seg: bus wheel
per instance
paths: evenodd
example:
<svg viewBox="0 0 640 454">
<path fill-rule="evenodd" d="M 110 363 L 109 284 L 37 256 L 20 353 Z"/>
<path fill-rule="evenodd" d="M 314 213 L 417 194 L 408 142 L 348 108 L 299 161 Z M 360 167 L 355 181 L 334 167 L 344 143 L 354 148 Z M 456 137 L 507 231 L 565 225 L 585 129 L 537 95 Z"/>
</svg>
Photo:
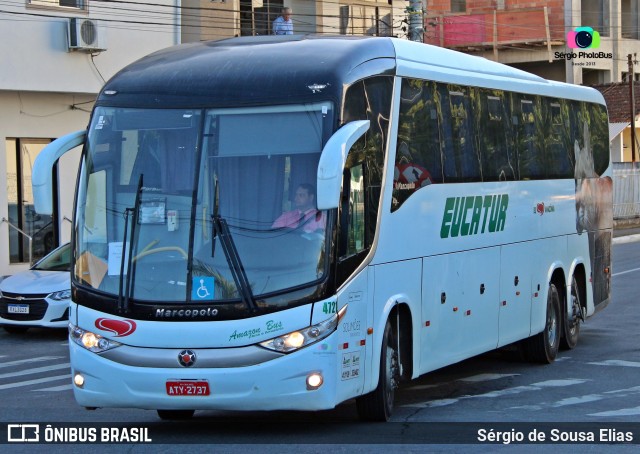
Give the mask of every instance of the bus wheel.
<svg viewBox="0 0 640 454">
<path fill-rule="evenodd" d="M 194 414 L 195 410 L 157 410 L 157 413 L 160 418 L 164 420 L 184 420 L 191 419 Z"/>
<path fill-rule="evenodd" d="M 563 349 L 572 349 L 577 345 L 580 329 L 581 321 L 583 317 L 579 290 L 577 280 L 572 276 L 571 293 L 568 303 L 571 306 L 568 307 L 569 313 L 565 312 L 563 328 L 564 334 L 560 346 Z"/>
<path fill-rule="evenodd" d="M 561 334 L 561 324 L 560 299 L 555 285 L 552 283 L 549 288 L 547 303 L 545 328 L 542 332 L 523 341 L 522 350 L 526 359 L 532 362 L 547 364 L 551 363 L 555 360 L 559 346 Z"/>
<path fill-rule="evenodd" d="M 398 386 L 400 376 L 399 371 L 397 339 L 392 328 L 391 322 L 387 321 L 385 328 L 381 353 L 380 372 L 378 385 L 376 389 L 370 393 L 356 399 L 357 408 L 360 419 L 367 421 L 376 421 L 383 422 L 388 421 L 392 412 L 394 400 L 395 390 Z"/>
</svg>

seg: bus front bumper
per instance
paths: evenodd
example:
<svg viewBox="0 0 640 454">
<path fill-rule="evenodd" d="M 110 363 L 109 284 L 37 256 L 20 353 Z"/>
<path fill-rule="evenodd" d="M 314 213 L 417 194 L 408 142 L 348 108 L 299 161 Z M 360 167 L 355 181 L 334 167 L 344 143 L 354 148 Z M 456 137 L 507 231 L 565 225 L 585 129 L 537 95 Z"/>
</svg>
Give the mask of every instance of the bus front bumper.
<svg viewBox="0 0 640 454">
<path fill-rule="evenodd" d="M 240 410 L 249 411 L 272 410 L 319 410 L 330 409 L 336 406 L 337 357 L 335 337 L 336 332 L 322 341 L 292 353 L 258 364 L 242 367 L 203 368 L 169 367 L 141 367 L 115 362 L 89 351 L 70 341 L 74 395 L 79 405 L 90 408 L 97 407 L 112 407 L 173 410 L 185 409 L 192 410 Z M 170 395 L 167 383 L 184 381 L 207 382 L 210 395 Z M 321 374 L 323 381 L 321 386 L 310 389 L 306 379 L 312 374 Z M 82 387 L 75 384 L 75 377 L 79 374 L 83 377 Z M 157 354 L 159 349 L 148 349 Z"/>
</svg>

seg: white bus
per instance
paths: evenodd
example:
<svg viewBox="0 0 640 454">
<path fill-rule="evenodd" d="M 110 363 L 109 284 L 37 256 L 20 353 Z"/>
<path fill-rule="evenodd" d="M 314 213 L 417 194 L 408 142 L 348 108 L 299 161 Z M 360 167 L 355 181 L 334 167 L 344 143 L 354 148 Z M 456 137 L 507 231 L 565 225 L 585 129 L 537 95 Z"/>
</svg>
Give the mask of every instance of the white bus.
<svg viewBox="0 0 640 454">
<path fill-rule="evenodd" d="M 322 410 L 356 397 L 359 414 L 365 420 L 388 420 L 399 383 L 490 350 L 517 343 L 530 361 L 552 363 L 560 347 L 574 348 L 582 322 L 610 302 L 611 186 L 607 111 L 602 96 L 593 89 L 553 82 L 503 65 L 440 48 L 391 38 L 351 38 L 259 37 L 183 45 L 157 52 L 128 66 L 106 83 L 98 98 L 88 129 L 57 140 L 40 155 L 33 178 L 38 211 L 50 211 L 51 166 L 64 151 L 84 143 L 75 204 L 70 332 L 70 353 L 75 397 L 80 406 L 156 409 L 161 419 L 188 418 L 197 410 Z"/>
</svg>

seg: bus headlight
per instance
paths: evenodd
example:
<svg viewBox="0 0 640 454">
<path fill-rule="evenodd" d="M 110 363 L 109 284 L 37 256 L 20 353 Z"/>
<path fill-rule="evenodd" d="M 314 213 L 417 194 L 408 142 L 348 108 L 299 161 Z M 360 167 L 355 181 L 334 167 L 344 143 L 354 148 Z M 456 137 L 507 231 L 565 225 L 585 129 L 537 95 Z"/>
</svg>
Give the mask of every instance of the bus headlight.
<svg viewBox="0 0 640 454">
<path fill-rule="evenodd" d="M 90 332 L 69 323 L 69 334 L 71 340 L 80 346 L 94 353 L 99 353 L 121 346 L 122 344 L 116 341 L 107 339 L 97 334 Z"/>
<path fill-rule="evenodd" d="M 306 328 L 288 333 L 260 343 L 259 345 L 268 349 L 284 353 L 288 353 L 322 340 L 331 334 L 337 327 L 339 320 L 343 317 L 346 310 L 346 305 L 339 313 L 324 321 Z"/>
</svg>

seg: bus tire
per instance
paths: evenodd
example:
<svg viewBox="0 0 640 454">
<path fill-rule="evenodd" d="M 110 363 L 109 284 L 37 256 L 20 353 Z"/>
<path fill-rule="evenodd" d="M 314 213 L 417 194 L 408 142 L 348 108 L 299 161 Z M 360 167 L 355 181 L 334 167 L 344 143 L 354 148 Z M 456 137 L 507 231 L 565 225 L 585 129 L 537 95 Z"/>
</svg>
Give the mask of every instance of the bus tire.
<svg viewBox="0 0 640 454">
<path fill-rule="evenodd" d="M 394 331 L 390 320 L 388 320 L 385 327 L 381 352 L 380 371 L 378 384 L 375 390 L 365 395 L 358 397 L 356 401 L 358 414 L 361 420 L 366 421 L 386 422 L 390 418 L 393 408 L 395 392 L 399 382 L 399 372 L 398 355 L 397 336 L 394 335 Z"/>
<path fill-rule="evenodd" d="M 544 329 L 542 332 L 523 341 L 522 348 L 525 357 L 528 361 L 546 364 L 552 363 L 555 359 L 558 351 L 561 334 L 561 323 L 562 319 L 560 309 L 560 298 L 556 287 L 552 282 L 549 287 L 546 312 L 546 321 Z"/>
<path fill-rule="evenodd" d="M 564 312 L 563 322 L 563 330 L 564 334 L 561 340 L 560 347 L 562 349 L 567 350 L 575 348 L 578 342 L 582 315 L 582 310 L 580 298 L 580 293 L 575 275 L 572 279 L 571 288 L 571 293 L 567 302 L 568 310 Z"/>
<path fill-rule="evenodd" d="M 160 419 L 165 420 L 186 420 L 191 419 L 195 412 L 195 410 L 157 410 L 157 413 Z"/>
</svg>

